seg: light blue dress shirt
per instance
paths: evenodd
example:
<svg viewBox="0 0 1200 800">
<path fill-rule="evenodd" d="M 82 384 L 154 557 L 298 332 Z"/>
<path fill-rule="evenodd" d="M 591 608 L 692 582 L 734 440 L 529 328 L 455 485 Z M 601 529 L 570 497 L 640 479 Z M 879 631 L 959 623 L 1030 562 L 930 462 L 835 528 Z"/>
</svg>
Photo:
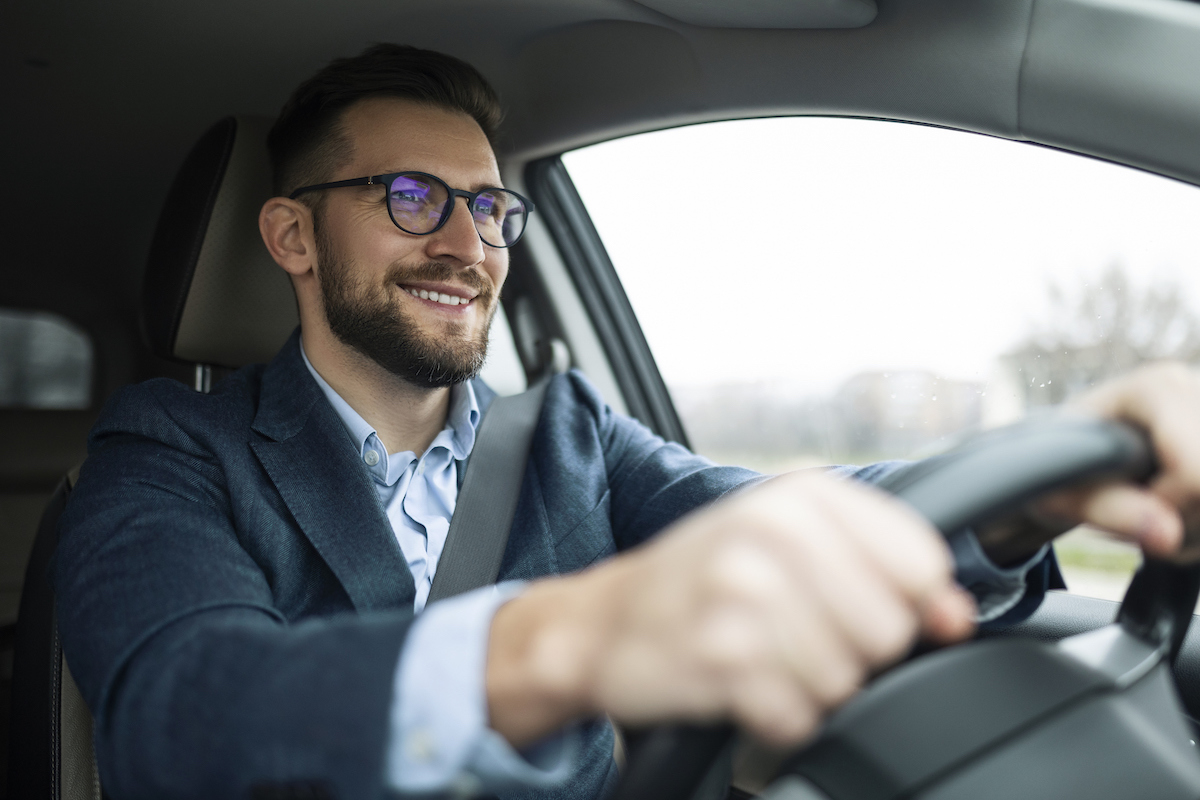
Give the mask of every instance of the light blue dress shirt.
<svg viewBox="0 0 1200 800">
<path fill-rule="evenodd" d="M 480 412 L 470 382 L 452 387 L 446 426 L 435 438 L 422 456 L 410 451 L 388 453 L 375 430 L 324 381 L 304 356 L 305 362 L 325 395 L 345 425 L 370 476 L 414 579 L 416 590 L 414 611 L 420 612 L 426 603 L 457 500 L 458 463 L 466 460 L 473 448 Z"/>
<path fill-rule="evenodd" d="M 487 641 L 491 620 L 497 608 L 520 591 L 522 582 L 509 582 L 471 592 L 425 607 L 458 496 L 458 469 L 473 447 L 481 413 L 469 381 L 452 387 L 447 424 L 421 457 L 410 451 L 389 454 L 375 431 L 315 370 L 301 348 L 305 365 L 346 427 L 372 480 L 417 587 L 413 610 L 419 613 L 409 632 L 395 675 L 385 776 L 390 786 L 402 792 L 425 793 L 450 789 L 468 796 L 476 791 L 495 791 L 512 786 L 537 787 L 557 785 L 572 774 L 579 740 L 571 731 L 519 753 L 488 725 L 485 679 Z"/>
<path fill-rule="evenodd" d="M 305 365 L 347 429 L 371 477 L 416 584 L 414 610 L 419 614 L 411 627 L 395 672 L 385 776 L 389 786 L 404 793 L 448 792 L 462 796 L 517 787 L 549 787 L 566 781 L 574 771 L 579 739 L 571 728 L 519 753 L 488 725 L 485 681 L 487 640 L 492 618 L 499 606 L 520 592 L 523 582 L 506 582 L 425 606 L 458 497 L 458 470 L 473 448 L 481 413 L 469 381 L 452 387 L 447 424 L 421 457 L 410 451 L 387 453 L 376 432 L 314 369 L 300 346 Z M 1002 570 L 991 563 L 971 532 L 963 532 L 949 540 L 956 562 L 956 579 L 975 594 L 982 622 L 995 619 L 1014 606 L 1024 594 L 1026 572 L 1044 557 L 1047 547 L 1024 564 Z"/>
</svg>

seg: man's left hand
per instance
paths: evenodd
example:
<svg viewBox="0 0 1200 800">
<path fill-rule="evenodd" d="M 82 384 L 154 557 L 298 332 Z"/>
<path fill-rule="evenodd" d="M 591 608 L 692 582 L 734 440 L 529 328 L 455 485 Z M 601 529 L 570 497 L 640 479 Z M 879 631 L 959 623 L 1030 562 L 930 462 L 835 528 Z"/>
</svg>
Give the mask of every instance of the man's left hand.
<svg viewBox="0 0 1200 800">
<path fill-rule="evenodd" d="M 1185 531 L 1200 521 L 1200 375 L 1180 363 L 1164 362 L 1144 366 L 1088 392 L 1069 403 L 1067 408 L 1091 415 L 1132 423 L 1148 433 L 1160 470 L 1146 486 L 1118 481 L 1058 492 L 1038 501 L 1028 512 L 1029 519 L 1037 524 L 1022 526 L 994 526 L 978 534 L 985 551 L 997 564 L 1011 563 L 1030 554 L 1055 535 L 1078 524 L 1088 524 L 1140 546 L 1148 555 L 1166 557 L 1184 550 L 1183 557 L 1200 555 L 1200 542 L 1190 542 L 1191 548 L 1185 546 Z"/>
</svg>

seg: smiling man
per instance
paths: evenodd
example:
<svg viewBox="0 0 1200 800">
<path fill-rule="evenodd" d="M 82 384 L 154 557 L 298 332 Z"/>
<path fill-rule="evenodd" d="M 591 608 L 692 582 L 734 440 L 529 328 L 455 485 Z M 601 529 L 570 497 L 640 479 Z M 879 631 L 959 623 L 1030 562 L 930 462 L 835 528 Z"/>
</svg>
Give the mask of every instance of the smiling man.
<svg viewBox="0 0 1200 800">
<path fill-rule="evenodd" d="M 54 576 L 64 650 L 95 718 L 100 775 L 110 797 L 231 797 L 292 791 L 375 798 L 388 789 L 423 794 L 479 789 L 506 795 L 577 798 L 601 796 L 617 779 L 607 715 L 627 723 L 728 718 L 776 745 L 798 744 L 874 670 L 899 658 L 919 636 L 945 643 L 966 637 L 976 623 L 1028 613 L 1057 574 L 1044 546 L 1057 526 L 1026 525 L 945 542 L 922 520 L 866 485 L 888 467 L 763 479 L 749 471 L 713 465 L 610 410 L 580 373 L 557 376 L 547 391 L 498 585 L 426 605 L 476 430 L 494 395 L 476 379 L 514 244 L 531 209 L 503 186 L 491 144 L 501 115 L 494 93 L 474 68 L 442 54 L 381 44 L 355 58 L 336 61 L 296 91 L 270 135 L 278 192 L 260 211 L 262 239 L 295 288 L 302 325 L 271 364 L 243 369 L 203 396 L 165 379 L 127 388 L 113 399 L 90 437 L 89 458 L 63 519 Z M 1185 369 L 1163 366 L 1110 386 L 1081 402 L 1094 412 L 1139 421 L 1154 434 L 1165 473 L 1153 487 L 1112 486 L 1056 499 L 1040 511 L 1101 524 L 1157 553 L 1177 549 L 1183 532 L 1177 508 L 1200 495 L 1200 430 L 1193 421 L 1200 388 Z"/>
</svg>

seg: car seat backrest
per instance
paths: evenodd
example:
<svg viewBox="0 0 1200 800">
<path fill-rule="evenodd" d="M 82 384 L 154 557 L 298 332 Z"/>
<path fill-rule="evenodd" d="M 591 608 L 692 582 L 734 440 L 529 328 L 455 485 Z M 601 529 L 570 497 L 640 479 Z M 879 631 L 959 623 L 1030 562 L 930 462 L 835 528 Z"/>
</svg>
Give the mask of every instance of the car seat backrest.
<svg viewBox="0 0 1200 800">
<path fill-rule="evenodd" d="M 266 137 L 271 120 L 255 117 L 227 117 L 216 124 L 200 138 L 183 163 L 167 195 L 152 244 L 143 286 L 143 319 L 151 347 L 158 356 L 200 364 L 234 367 L 271 360 L 298 322 L 296 304 L 288 276 L 272 260 L 260 238 L 257 222 L 259 208 L 273 193 Z"/>
<path fill-rule="evenodd" d="M 18 620 L 13 670 L 10 754 L 7 797 L 14 798 L 48 798 L 52 800 L 100 800 L 101 792 L 93 745 L 92 718 L 64 660 L 56 626 L 53 594 L 48 578 L 49 566 L 57 541 L 57 523 L 78 474 L 76 469 L 60 483 L 43 515 L 26 572 Z"/>
<path fill-rule="evenodd" d="M 59 656 L 60 672 L 60 689 L 58 714 L 60 727 L 57 763 L 60 784 L 59 797 L 63 800 L 101 800 L 102 795 L 98 771 L 94 753 L 93 728 L 93 718 L 60 652 Z"/>
<path fill-rule="evenodd" d="M 152 244 L 143 287 L 143 324 L 154 354 L 207 366 L 237 367 L 270 360 L 299 322 L 291 281 L 269 256 L 257 231 L 258 210 L 273 191 L 266 142 L 269 119 L 231 116 L 211 127 L 191 149 L 168 192 Z M 77 470 L 59 485 L 43 515 L 26 573 L 16 631 L 14 658 L 8 797 L 59 800 L 100 800 L 102 794 L 94 755 L 92 718 L 64 660 L 57 632 L 53 594 L 48 581 L 49 564 L 57 543 L 57 521 L 74 484 Z"/>
</svg>

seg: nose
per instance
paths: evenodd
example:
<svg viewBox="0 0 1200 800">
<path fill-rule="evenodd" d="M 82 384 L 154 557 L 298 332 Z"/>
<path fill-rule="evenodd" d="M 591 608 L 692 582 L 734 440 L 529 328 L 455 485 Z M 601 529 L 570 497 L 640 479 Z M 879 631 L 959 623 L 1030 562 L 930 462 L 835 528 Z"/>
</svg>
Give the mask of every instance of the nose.
<svg viewBox="0 0 1200 800">
<path fill-rule="evenodd" d="M 427 256 L 437 260 L 453 259 L 463 266 L 479 265 L 485 258 L 484 246 L 477 230 L 467 202 L 467 198 L 457 197 L 445 223 L 437 232 L 427 237 Z"/>
</svg>

